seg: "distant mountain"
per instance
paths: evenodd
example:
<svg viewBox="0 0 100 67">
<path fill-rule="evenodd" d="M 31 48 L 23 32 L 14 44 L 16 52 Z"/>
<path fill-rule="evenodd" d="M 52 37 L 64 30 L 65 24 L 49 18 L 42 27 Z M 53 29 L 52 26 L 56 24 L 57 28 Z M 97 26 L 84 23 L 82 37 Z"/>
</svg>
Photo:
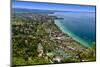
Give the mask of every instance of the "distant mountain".
<svg viewBox="0 0 100 67">
<path fill-rule="evenodd" d="M 57 12 L 85 12 L 83 11 L 63 11 L 51 10 L 46 10 L 36 9 L 32 9 L 20 8 L 12 8 L 12 12 L 18 12 L 16 13 L 20 12 L 19 13 L 24 12 L 28 13 L 26 12 L 33 13 L 45 13 L 45 14 Z M 95 13 L 93 12 L 86 12 L 89 13 Z"/>
<path fill-rule="evenodd" d="M 20 8 L 13 8 L 11 9 L 15 12 L 29 12 L 34 13 L 35 11 L 35 13 L 39 12 L 44 13 L 48 13 L 61 12 L 72 12 L 70 11 L 62 11 L 50 10 L 46 10 L 36 9 L 32 9 Z"/>
<path fill-rule="evenodd" d="M 56 11 L 49 10 L 45 10 L 33 9 L 29 9 L 17 8 L 13 8 L 12 11 L 15 12 L 24 12 L 35 13 L 39 13 L 37 12 L 42 13 L 52 13 Z"/>
</svg>

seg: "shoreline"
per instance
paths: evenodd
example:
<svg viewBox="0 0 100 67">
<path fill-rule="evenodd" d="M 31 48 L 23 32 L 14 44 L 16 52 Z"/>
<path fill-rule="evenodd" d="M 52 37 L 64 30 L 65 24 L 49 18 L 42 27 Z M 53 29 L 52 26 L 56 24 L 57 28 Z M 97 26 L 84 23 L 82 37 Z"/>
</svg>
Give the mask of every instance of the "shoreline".
<svg viewBox="0 0 100 67">
<path fill-rule="evenodd" d="M 66 31 L 62 28 L 65 28 L 61 26 L 63 25 L 59 22 L 60 21 L 56 19 L 55 21 L 54 19 L 54 24 L 56 24 L 62 32 L 66 34 L 71 37 L 73 38 L 71 39 L 73 39 L 81 44 L 83 45 L 81 46 L 90 47 L 92 45 L 88 45 L 90 44 L 86 42 L 77 36 L 72 33 L 67 29 L 67 31 Z"/>
</svg>

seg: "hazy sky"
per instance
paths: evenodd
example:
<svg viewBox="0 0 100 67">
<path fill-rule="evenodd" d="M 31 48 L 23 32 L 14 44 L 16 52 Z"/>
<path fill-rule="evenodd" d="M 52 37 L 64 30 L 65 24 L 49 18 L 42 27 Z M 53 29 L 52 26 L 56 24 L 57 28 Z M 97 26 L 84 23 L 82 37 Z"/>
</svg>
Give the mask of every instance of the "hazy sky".
<svg viewBox="0 0 100 67">
<path fill-rule="evenodd" d="M 47 3 L 33 2 L 22 2 L 16 1 L 12 1 L 12 7 L 15 8 L 20 8 L 33 9 L 37 9 L 50 10 L 58 10 L 62 11 L 60 10 L 65 11 L 80 11 L 91 12 L 95 12 L 95 6 L 86 6 L 78 5 L 64 4 L 53 4 Z"/>
</svg>

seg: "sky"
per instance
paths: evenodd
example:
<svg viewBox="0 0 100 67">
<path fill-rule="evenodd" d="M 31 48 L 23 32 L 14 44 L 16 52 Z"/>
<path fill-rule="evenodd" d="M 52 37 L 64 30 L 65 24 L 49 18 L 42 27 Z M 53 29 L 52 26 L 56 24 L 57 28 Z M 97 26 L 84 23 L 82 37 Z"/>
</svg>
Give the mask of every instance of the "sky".
<svg viewBox="0 0 100 67">
<path fill-rule="evenodd" d="M 54 10 L 67 11 L 76 11 L 89 12 L 95 12 L 95 8 L 97 8 L 95 6 L 83 5 L 79 5 L 65 4 L 60 4 L 48 3 L 36 2 L 32 2 L 18 1 L 12 0 L 12 8 L 19 8 L 32 9 L 36 9 L 49 10 Z"/>
</svg>

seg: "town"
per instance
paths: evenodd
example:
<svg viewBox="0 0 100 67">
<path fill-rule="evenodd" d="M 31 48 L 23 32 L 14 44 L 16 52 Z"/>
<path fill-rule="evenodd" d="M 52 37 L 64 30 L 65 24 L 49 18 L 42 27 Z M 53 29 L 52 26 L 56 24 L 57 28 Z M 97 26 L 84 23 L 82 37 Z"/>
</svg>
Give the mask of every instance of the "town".
<svg viewBox="0 0 100 67">
<path fill-rule="evenodd" d="M 59 28 L 55 23 L 54 20 L 57 19 L 62 19 L 64 18 L 59 18 L 55 16 L 50 16 L 46 13 L 38 13 L 40 12 L 35 13 L 23 12 L 24 13 L 18 12 L 20 13 L 13 13 L 12 16 L 12 41 L 13 57 L 12 55 L 13 62 L 12 60 L 13 65 L 18 65 L 35 64 L 43 64 L 60 63 L 67 63 L 76 62 L 89 61 L 89 59 L 87 60 L 83 57 L 84 55 L 84 50 L 85 52 L 88 48 L 84 46 L 78 42 L 73 39 L 73 38 L 66 34 L 62 32 Z M 95 54 L 93 53 L 94 55 L 91 57 L 94 58 L 95 58 Z M 87 57 L 90 57 L 91 58 L 90 55 Z M 96 60 L 94 59 L 92 59 L 92 60 Z"/>
</svg>

